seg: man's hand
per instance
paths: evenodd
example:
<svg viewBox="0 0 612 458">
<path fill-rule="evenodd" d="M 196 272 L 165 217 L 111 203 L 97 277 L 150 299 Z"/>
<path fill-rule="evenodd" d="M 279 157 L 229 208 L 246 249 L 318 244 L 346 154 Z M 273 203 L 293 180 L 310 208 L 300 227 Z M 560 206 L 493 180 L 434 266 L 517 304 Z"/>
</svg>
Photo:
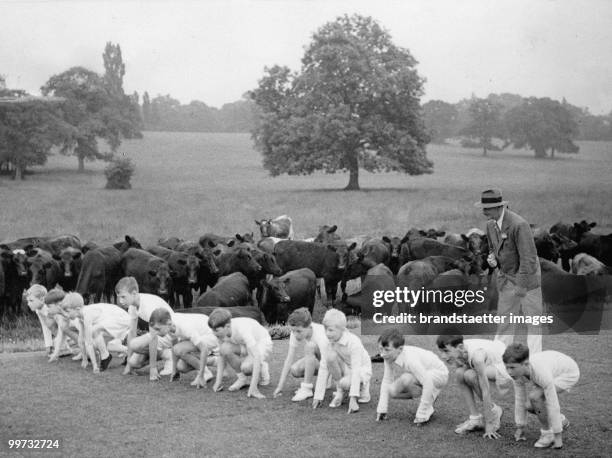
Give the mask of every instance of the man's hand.
<svg viewBox="0 0 612 458">
<path fill-rule="evenodd" d="M 378 422 L 383 421 L 387 418 L 387 414 L 385 413 L 377 413 L 376 420 Z"/>
<path fill-rule="evenodd" d="M 253 397 L 259 399 L 263 399 L 266 397 L 255 387 L 249 388 L 247 396 L 248 397 Z"/>
<path fill-rule="evenodd" d="M 312 404 L 312 408 L 315 409 L 321 406 L 322 402 L 322 400 L 313 399 Z"/>
<path fill-rule="evenodd" d="M 524 430 L 522 426 L 517 426 L 516 430 L 514 434 L 515 441 L 526 441 L 526 436 L 525 438 Z"/>
<path fill-rule="evenodd" d="M 351 396 L 349 400 L 348 414 L 353 413 L 360 411 L 359 410 L 359 406 L 357 400 L 357 398 L 353 396 Z"/>
<path fill-rule="evenodd" d="M 149 380 L 152 381 L 158 381 L 160 378 L 160 376 L 156 367 L 152 366 L 150 370 L 149 376 Z"/>
<path fill-rule="evenodd" d="M 495 256 L 494 253 L 490 253 L 487 257 L 487 262 L 491 268 L 493 268 L 497 267 L 498 264 Z"/>
</svg>

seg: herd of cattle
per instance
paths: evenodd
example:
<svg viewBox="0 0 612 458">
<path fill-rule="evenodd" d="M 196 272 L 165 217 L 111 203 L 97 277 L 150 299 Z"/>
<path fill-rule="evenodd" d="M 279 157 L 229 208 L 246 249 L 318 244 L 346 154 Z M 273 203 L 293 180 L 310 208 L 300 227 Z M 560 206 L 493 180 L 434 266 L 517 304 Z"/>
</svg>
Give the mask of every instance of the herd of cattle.
<svg viewBox="0 0 612 458">
<path fill-rule="evenodd" d="M 58 285 L 66 291 L 78 291 L 88 302 L 113 301 L 115 283 L 124 275 L 137 278 L 141 292 L 156 294 L 166 299 L 172 307 L 249 307 L 261 316 L 260 309 L 268 323 L 283 322 L 292 309 L 303 305 L 313 310 L 318 289 L 317 278 L 324 281 L 327 300 L 335 305 L 339 284 L 342 292 L 342 305 L 347 312 L 358 311 L 371 297 L 371 291 L 405 286 L 411 289 L 444 285 L 444 277 L 475 278 L 492 284 L 486 258 L 488 253 L 487 238 L 481 230 L 473 229 L 464 234 L 447 233 L 440 231 L 411 229 L 402 237 L 384 236 L 380 238 L 365 236 L 344 238 L 339 235 L 336 226 L 321 226 L 316 236 L 307 240 L 294 240 L 291 219 L 285 215 L 274 219 L 256 221 L 262 238 L 255 243 L 253 233 L 226 237 L 208 233 L 191 242 L 174 237 L 160 239 L 156 245 L 143 247 L 134 237 L 128 235 L 121 241 L 109 246 L 99 246 L 93 242 L 82 243 L 77 236 L 30 237 L 0 244 L 0 313 L 22 314 L 23 291 L 33 284 L 40 284 L 49 289 Z M 583 275 L 609 275 L 612 264 L 612 234 L 598 235 L 590 231 L 596 224 L 584 221 L 573 224 L 556 223 L 549 231 L 534 227 L 534 238 L 542 266 L 544 299 L 558 300 L 560 290 Z M 346 283 L 353 278 L 361 278 L 361 291 L 350 295 L 345 294 Z"/>
</svg>

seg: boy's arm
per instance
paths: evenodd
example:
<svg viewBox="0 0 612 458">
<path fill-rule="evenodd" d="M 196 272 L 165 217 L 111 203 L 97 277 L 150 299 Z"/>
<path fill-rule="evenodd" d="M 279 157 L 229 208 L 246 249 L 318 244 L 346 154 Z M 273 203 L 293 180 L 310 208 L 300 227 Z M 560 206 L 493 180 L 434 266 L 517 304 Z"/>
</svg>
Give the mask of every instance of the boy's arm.
<svg viewBox="0 0 612 458">
<path fill-rule="evenodd" d="M 222 385 L 223 373 L 225 369 L 225 358 L 221 355 L 220 354 L 217 358 L 217 371 L 215 383 L 213 386 L 213 391 L 215 392 L 220 391 L 223 389 Z"/>
<path fill-rule="evenodd" d="M 362 344 L 358 336 L 352 334 L 353 338 L 349 340 L 349 346 L 351 366 L 351 380 L 349 393 L 349 397 L 353 397 L 355 398 L 359 397 L 360 391 L 361 356 L 364 349 Z"/>
<path fill-rule="evenodd" d="M 293 346 L 289 346 L 288 352 L 283 366 L 278 384 L 273 394 L 274 398 L 280 395 L 284 386 L 288 374 L 290 369 L 290 367 L 294 360 L 295 356 L 295 349 Z"/>
<path fill-rule="evenodd" d="M 315 389 L 313 398 L 313 402 L 317 401 L 321 402 L 324 398 L 327 385 L 327 382 L 329 377 L 329 373 L 327 365 L 327 352 L 329 347 L 327 345 L 326 348 L 319 348 L 320 356 L 321 356 L 318 373 L 316 381 Z"/>
<path fill-rule="evenodd" d="M 260 376 L 262 360 L 262 356 L 259 349 L 257 345 L 248 345 L 247 348 L 248 352 L 251 356 L 253 361 L 253 367 L 251 377 L 251 381 L 249 389 L 247 395 L 249 397 L 264 398 L 265 396 L 259 392 L 258 385 Z"/>
<path fill-rule="evenodd" d="M 48 326 L 46 321 L 43 317 L 41 313 L 37 309 L 36 313 L 40 322 L 43 335 L 44 343 L 47 350 L 51 349 L 53 345 L 53 338 L 52 333 Z"/>
<path fill-rule="evenodd" d="M 60 350 L 65 340 L 65 335 L 64 331 L 65 321 L 63 317 L 56 316 L 55 318 L 58 328 L 54 343 L 54 350 L 52 354 L 49 359 L 49 362 L 57 361 L 59 357 Z"/>
<path fill-rule="evenodd" d="M 541 387 L 544 392 L 546 406 L 548 417 L 549 426 L 555 434 L 562 432 L 562 425 L 559 400 L 555 385 L 554 384 L 552 374 L 547 370 L 544 374 L 543 371 L 538 370 L 538 373 L 534 374 L 533 381 L 536 385 Z"/>
<path fill-rule="evenodd" d="M 150 328 L 149 329 L 150 338 L 149 343 L 149 378 L 152 382 L 160 379 L 157 367 L 157 356 L 158 338 L 159 338 L 156 331 Z"/>
<path fill-rule="evenodd" d="M 492 412 L 493 403 L 491 397 L 490 386 L 486 371 L 486 356 L 483 351 L 477 350 L 472 358 L 472 366 L 476 373 L 480 389 L 482 394 L 483 406 L 483 411 L 485 419 L 485 437 L 498 438 L 494 436 L 499 436 L 493 429 L 493 410 Z"/>
<path fill-rule="evenodd" d="M 94 374 L 99 372 L 99 371 L 93 343 L 93 330 L 92 328 L 93 324 L 91 319 L 84 315 L 83 319 L 83 323 L 81 324 L 79 319 L 79 323 L 83 330 L 84 334 L 84 346 L 91 360 Z M 87 358 L 85 353 L 82 349 L 83 358 L 86 363 Z M 82 367 L 86 367 L 86 364 Z"/>
<path fill-rule="evenodd" d="M 380 391 L 379 400 L 376 411 L 377 413 L 377 420 L 382 420 L 387 413 L 388 409 L 389 392 L 389 388 L 393 380 L 393 374 L 392 369 L 388 361 L 384 361 L 384 371 L 383 378 L 381 384 Z"/>
<path fill-rule="evenodd" d="M 206 367 L 207 359 L 209 352 L 209 348 L 205 342 L 201 342 L 196 346 L 200 351 L 200 361 L 199 359 L 200 366 L 199 370 L 195 379 L 191 384 L 199 388 L 205 387 L 204 378 L 204 371 Z M 176 368 L 176 360 L 173 367 Z"/>
<path fill-rule="evenodd" d="M 434 382 L 430 372 L 427 371 L 421 362 L 416 357 L 408 362 L 409 369 L 422 387 L 420 403 L 416 413 L 416 418 L 420 418 L 422 417 L 427 418 L 428 413 L 431 409 L 435 400 L 434 397 Z"/>
</svg>

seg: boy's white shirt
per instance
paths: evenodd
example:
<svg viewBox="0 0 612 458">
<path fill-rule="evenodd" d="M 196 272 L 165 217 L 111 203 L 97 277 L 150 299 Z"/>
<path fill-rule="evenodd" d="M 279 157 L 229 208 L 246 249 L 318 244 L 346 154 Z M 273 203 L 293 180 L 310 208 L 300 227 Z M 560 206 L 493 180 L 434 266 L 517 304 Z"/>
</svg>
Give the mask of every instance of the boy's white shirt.
<svg viewBox="0 0 612 458">
<path fill-rule="evenodd" d="M 389 396 L 389 388 L 393 381 L 404 373 L 409 373 L 413 375 L 422 387 L 422 391 L 420 403 L 417 412 L 423 412 L 431 410 L 434 400 L 434 382 L 430 371 L 437 371 L 448 375 L 448 370 L 445 364 L 435 353 L 418 347 L 405 345 L 394 362 L 384 360 L 384 373 L 381 385 L 379 401 L 377 408 L 377 413 L 387 413 Z"/>
<path fill-rule="evenodd" d="M 555 434 L 562 432 L 562 424 L 559 401 L 556 388 L 554 383 L 554 379 L 566 374 L 579 376 L 579 369 L 575 361 L 570 357 L 562 353 L 555 351 L 550 350 L 537 353 L 529 357 L 530 379 L 533 384 L 543 389 L 546 401 L 545 400 L 548 416 L 549 426 Z M 515 400 L 515 423 L 522 426 L 526 425 L 526 417 L 527 383 L 520 383 L 514 382 Z"/>
<path fill-rule="evenodd" d="M 329 346 L 329 341 L 326 335 L 324 326 L 317 323 L 311 323 L 312 333 L 310 339 L 304 339 L 304 342 L 299 342 L 295 337 L 293 333 L 290 334 L 289 345 L 290 352 L 294 352 L 301 344 L 303 345 L 307 342 L 313 342 L 318 348 L 321 356 L 315 388 L 314 395 L 314 400 L 322 400 L 324 397 L 328 378 L 327 353 Z"/>
<path fill-rule="evenodd" d="M 249 354 L 252 354 L 253 349 L 262 345 L 271 345 L 272 341 L 271 337 L 267 329 L 265 328 L 254 319 L 245 317 L 231 318 L 231 335 L 227 340 L 234 344 L 245 346 Z"/>
<path fill-rule="evenodd" d="M 180 341 L 189 340 L 196 347 L 201 343 L 205 343 L 210 351 L 218 345 L 218 340 L 208 325 L 208 316 L 203 314 L 174 313 L 172 320 L 176 331 L 172 334 Z"/>
<path fill-rule="evenodd" d="M 126 334 L 129 329 L 131 319 L 129 315 L 125 310 L 118 306 L 113 304 L 98 303 L 96 304 L 87 305 L 82 308 L 83 317 L 84 333 L 85 343 L 92 343 L 93 333 L 93 328 L 105 320 L 109 324 L 115 323 L 119 327 L 126 327 Z"/>
<path fill-rule="evenodd" d="M 371 360 L 369 355 L 363 344 L 358 336 L 345 329 L 338 342 L 330 342 L 329 348 L 333 350 L 337 353 L 339 358 L 351 371 L 351 379 L 349 397 L 358 397 L 360 393 L 361 373 L 372 373 Z"/>
<path fill-rule="evenodd" d="M 169 311 L 172 317 L 174 312 L 167 302 L 160 297 L 152 294 L 143 293 L 139 293 L 139 306 L 130 305 L 128 308 L 128 312 L 131 318 L 136 320 L 139 318 L 148 323 L 151 315 L 156 308 L 163 308 Z"/>
<path fill-rule="evenodd" d="M 507 372 L 503 360 L 503 356 L 506 346 L 502 341 L 485 339 L 464 339 L 463 343 L 468 355 L 468 365 L 473 368 L 472 360 L 476 351 L 481 350 L 485 352 L 485 364 L 496 367 L 496 386 L 500 394 L 504 394 L 509 390 L 512 379 Z"/>
</svg>

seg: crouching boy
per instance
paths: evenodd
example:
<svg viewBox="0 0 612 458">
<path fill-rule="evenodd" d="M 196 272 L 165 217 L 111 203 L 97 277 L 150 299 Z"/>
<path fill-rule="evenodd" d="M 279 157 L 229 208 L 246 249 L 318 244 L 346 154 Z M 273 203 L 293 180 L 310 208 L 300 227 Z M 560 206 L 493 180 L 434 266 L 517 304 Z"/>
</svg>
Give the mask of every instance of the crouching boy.
<svg viewBox="0 0 612 458">
<path fill-rule="evenodd" d="M 530 356 L 528 347 L 519 343 L 515 343 L 508 346 L 503 355 L 503 361 L 508 372 L 514 381 L 515 403 L 516 441 L 525 440 L 524 430 L 526 423 L 526 412 L 528 411 L 537 415 L 542 427 L 540 437 L 534 445 L 537 448 L 562 448 L 562 430 L 569 426 L 569 422 L 561 412 L 557 393 L 567 392 L 578 382 L 580 375 L 578 365 L 571 357 L 556 351 L 543 351 Z M 533 389 L 527 393 L 527 385 L 530 381 L 533 385 Z"/>
<path fill-rule="evenodd" d="M 108 342 L 115 341 L 115 350 L 121 353 L 127 353 L 127 348 L 120 343 L 125 339 L 130 329 L 130 316 L 126 311 L 114 304 L 98 303 L 85 306 L 83 298 L 79 293 L 68 293 L 62 302 L 62 307 L 69 319 L 76 324 L 79 334 L 79 344 L 82 356 L 82 367 L 86 368 L 88 364 L 88 356 L 91 361 L 94 374 L 107 369 L 111 361 L 112 357 L 108 349 Z M 96 352 L 100 355 L 100 363 L 98 367 Z"/>
<path fill-rule="evenodd" d="M 72 360 L 78 360 L 82 358 L 82 355 L 78 348 L 71 349 L 68 338 L 75 344 L 78 342 L 78 330 L 71 326 L 68 318 L 63 311 L 61 307 L 62 302 L 66 295 L 62 289 L 51 289 L 45 296 L 44 301 L 46 308 L 47 317 L 54 321 L 56 325 L 56 333 L 53 345 L 54 349 L 49 359 L 49 362 L 58 361 L 62 347 L 66 347 L 70 349 L 69 351 L 74 354 Z"/>
<path fill-rule="evenodd" d="M 117 284 L 115 289 L 119 305 L 128 311 L 131 320 L 128 335 L 128 354 L 126 360 L 126 366 L 123 374 L 127 375 L 134 369 L 142 369 L 149 363 L 149 377 L 151 381 L 159 380 L 160 375 L 171 375 L 174 371 L 172 364 L 172 346 L 171 339 L 167 337 L 159 337 L 156 332 L 149 327 L 150 316 L 156 308 L 165 308 L 172 316 L 174 312 L 168 303 L 158 296 L 150 294 L 140 293 L 136 279 L 132 277 L 123 277 Z M 165 361 L 163 370 L 159 373 L 157 368 L 158 352 L 161 353 L 161 358 Z M 148 329 L 148 333 L 137 336 L 137 329 L 139 325 Z"/>
<path fill-rule="evenodd" d="M 302 401 L 314 396 L 314 400 L 323 401 L 328 377 L 327 358 L 326 354 L 329 344 L 323 325 L 312 322 L 312 318 L 308 308 L 303 307 L 293 311 L 288 318 L 288 323 L 291 329 L 288 352 L 282 369 L 278 385 L 274 392 L 275 397 L 281 394 L 289 372 L 296 378 L 303 378 L 303 381 L 291 401 Z M 301 343 L 304 347 L 304 357 L 294 362 L 297 349 Z M 313 394 L 313 381 L 318 372 L 316 387 Z"/>
<path fill-rule="evenodd" d="M 384 361 L 384 371 L 377 410 L 377 422 L 386 418 L 389 397 L 410 399 L 421 396 L 420 403 L 413 423 L 423 424 L 429 421 L 434 411 L 433 405 L 441 390 L 448 383 L 449 371 L 441 359 L 432 352 L 418 347 L 405 345 L 405 339 L 397 329 L 388 329 L 382 333 L 378 340 L 380 354 Z"/>
<path fill-rule="evenodd" d="M 192 381 L 191 385 L 201 389 L 207 382 L 214 377 L 207 365 L 217 361 L 209 356 L 213 350 L 219 348 L 217 339 L 208 325 L 208 316 L 203 314 L 174 313 L 172 316 L 166 308 L 157 308 L 151 315 L 149 323 L 150 327 L 161 337 L 169 336 L 173 343 L 172 352 L 174 372 L 171 377 L 171 381 L 180 380 L 180 373 L 186 373 L 194 370 L 198 371 L 196 378 Z"/>
<path fill-rule="evenodd" d="M 330 343 L 327 353 L 327 367 L 336 386 L 334 396 L 329 406 L 333 408 L 339 407 L 343 401 L 345 391 L 349 391 L 349 402 L 348 413 L 356 412 L 360 409 L 358 403 L 366 403 L 370 401 L 370 381 L 372 374 L 371 360 L 359 337 L 346 329 L 347 321 L 345 314 L 336 309 L 331 309 L 326 312 L 323 321 L 325 332 Z M 316 399 L 312 402 L 314 409 L 320 405 L 321 400 Z"/>
<path fill-rule="evenodd" d="M 440 335 L 437 339 L 437 344 L 443 360 L 456 367 L 455 378 L 469 410 L 469 419 L 456 427 L 455 433 L 462 434 L 477 430 L 485 430 L 484 437 L 495 439 L 501 438 L 498 432 L 503 409 L 494 403 L 491 396 L 490 381 L 495 381 L 498 389 L 510 380 L 503 366 L 502 356 L 505 349 L 504 342 L 484 339 L 465 339 L 460 335 Z M 476 402 L 477 398 L 483 401 L 482 413 L 478 408 Z"/>
<path fill-rule="evenodd" d="M 57 333 L 57 325 L 55 319 L 51 316 L 49 316 L 49 310 L 44 301 L 44 299 L 47 293 L 47 290 L 43 285 L 35 284 L 28 289 L 25 294 L 28 307 L 37 315 L 40 323 L 47 355 L 50 356 L 53 352 L 53 335 Z"/>
<path fill-rule="evenodd" d="M 243 317 L 233 318 L 228 310 L 221 308 L 217 308 L 209 316 L 208 324 L 219 341 L 220 345 L 220 355 L 218 359 L 216 380 L 213 388 L 214 392 L 222 390 L 222 380 L 226 362 L 237 372 L 237 379 L 227 390 L 236 392 L 248 384 L 248 375 L 252 375 L 247 396 L 261 399 L 266 397 L 258 390 L 258 385 L 269 385 L 270 379 L 268 360 L 272 351 L 272 340 L 268 331 L 254 319 Z"/>
</svg>

